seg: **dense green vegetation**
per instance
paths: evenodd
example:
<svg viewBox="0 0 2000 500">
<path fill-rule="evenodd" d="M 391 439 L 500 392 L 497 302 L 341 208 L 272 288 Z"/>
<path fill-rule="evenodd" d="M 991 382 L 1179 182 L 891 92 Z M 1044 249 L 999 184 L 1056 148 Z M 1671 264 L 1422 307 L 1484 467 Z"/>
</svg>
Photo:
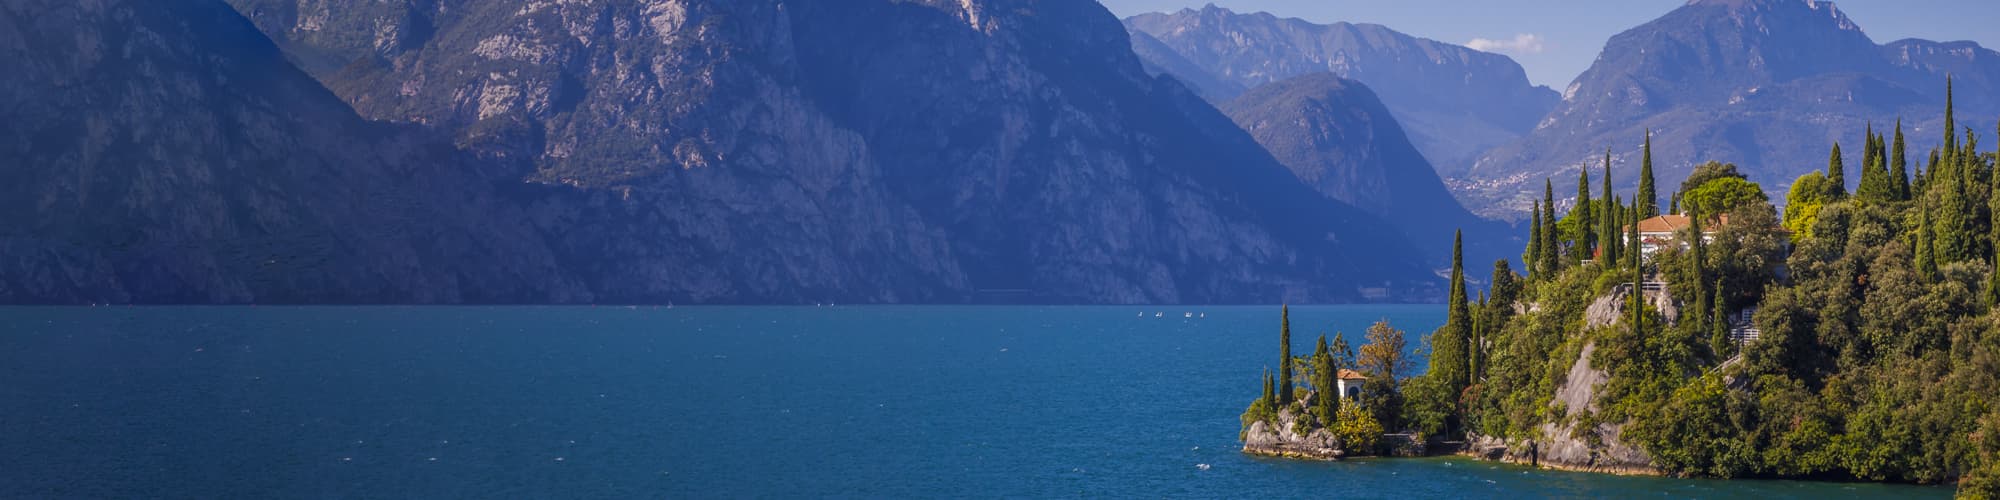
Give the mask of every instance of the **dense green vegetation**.
<svg viewBox="0 0 2000 500">
<path fill-rule="evenodd" d="M 1761 190 L 1732 165 L 1714 162 L 1698 167 L 1669 199 L 1691 217 L 1672 241 L 1642 242 L 1635 223 L 1651 211 L 1645 198 L 1623 201 L 1608 189 L 1590 198 L 1587 173 L 1578 176 L 1578 202 L 1562 220 L 1546 214 L 1553 202 L 1538 202 L 1528 238 L 1525 277 L 1496 262 L 1489 295 L 1468 301 L 1462 264 L 1454 261 L 1447 323 L 1428 338 L 1430 369 L 1422 375 L 1383 384 L 1381 399 L 1361 402 L 1385 427 L 1442 439 L 1489 437 L 1513 443 L 1551 439 L 1550 431 L 1565 429 L 1595 450 L 1611 438 L 1643 449 L 1662 472 L 1678 475 L 1726 477 L 1791 477 L 1956 484 L 1961 497 L 2000 497 L 2000 307 L 2000 273 L 1994 272 L 2000 241 L 2000 180 L 1994 153 L 1980 151 L 1978 134 L 1957 127 L 1948 103 L 1946 121 L 1952 131 L 1923 166 L 1909 165 L 1900 123 L 1893 135 L 1866 130 L 1857 189 L 1847 191 L 1845 164 L 1836 144 L 1825 171 L 1806 174 L 1791 185 L 1782 217 Z M 1587 368 L 1605 376 L 1583 408 L 1557 397 L 1587 351 Z"/>
<path fill-rule="evenodd" d="M 1557 248 L 1603 247 L 1601 259 L 1535 270 L 1509 307 L 1453 308 L 1450 323 L 1485 324 L 1471 342 L 1448 326 L 1431 337 L 1433 353 L 1468 350 L 1485 362 L 1469 386 L 1413 380 L 1405 414 L 1446 410 L 1444 416 L 1412 415 L 1425 432 L 1448 436 L 1475 434 L 1518 440 L 1545 439 L 1544 425 L 1588 430 L 1600 423 L 1624 424 L 1618 438 L 1641 447 L 1667 473 L 1724 477 L 1766 476 L 1844 478 L 1931 483 L 1958 481 L 1965 496 L 1991 495 L 2000 469 L 1993 432 L 2000 429 L 2000 412 L 1990 403 L 2000 388 L 2000 316 L 1991 313 L 2000 297 L 2000 274 L 1992 273 L 2000 219 L 2000 175 L 1995 175 L 1993 155 L 1979 151 L 1977 133 L 1952 134 L 1912 180 L 1900 123 L 1893 137 L 1866 129 L 1857 189 L 1847 192 L 1845 160 L 1835 144 L 1825 172 L 1808 174 L 1793 184 L 1781 219 L 1760 188 L 1725 163 L 1701 165 L 1672 199 L 1693 217 L 1674 243 L 1640 260 L 1636 234 L 1626 234 L 1624 249 L 1612 249 L 1604 228 L 1628 228 L 1646 213 L 1646 199 L 1633 200 L 1637 210 L 1622 214 L 1615 197 L 1579 201 L 1598 206 L 1570 213 L 1597 219 L 1598 242 L 1558 230 Z M 1573 413 L 1550 403 L 1586 344 L 1596 346 L 1589 365 L 1610 375 L 1593 399 L 1597 410 Z M 1618 318 L 1586 318 L 1591 302 L 1623 295 Z M 1433 356 L 1432 373 L 1453 373 L 1469 357 Z M 1633 281 L 1665 283 L 1665 296 L 1625 293 Z M 1728 331 L 1759 331 L 1758 339 L 1736 342 Z M 1542 220 L 1540 230 L 1588 223 Z M 1732 323 L 1733 315 L 1754 310 L 1750 323 Z M 1726 219 L 1710 240 L 1695 235 Z M 1535 234 L 1537 252 L 1551 251 L 1545 237 Z M 1413 390 L 1429 384 L 1449 389 L 1435 394 Z M 1500 310 L 1525 312 L 1510 318 L 1492 318 Z"/>
</svg>

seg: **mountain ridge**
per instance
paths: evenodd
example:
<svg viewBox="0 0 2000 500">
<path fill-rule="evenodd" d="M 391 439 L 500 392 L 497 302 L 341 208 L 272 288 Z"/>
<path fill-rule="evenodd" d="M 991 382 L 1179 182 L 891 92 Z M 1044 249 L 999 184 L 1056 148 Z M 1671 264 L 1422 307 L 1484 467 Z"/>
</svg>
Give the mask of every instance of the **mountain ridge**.
<svg viewBox="0 0 2000 500">
<path fill-rule="evenodd" d="M 1520 66 L 1505 56 L 1404 34 L 1381 25 L 1344 23 L 1318 24 L 1295 18 L 1282 18 L 1263 12 L 1242 14 L 1212 5 L 1199 9 L 1134 15 L 1123 20 L 1128 31 L 1148 35 L 1135 38 L 1134 50 L 1161 70 L 1190 83 L 1219 105 L 1248 88 L 1307 73 L 1328 72 L 1359 81 L 1375 90 L 1431 164 L 1448 177 L 1468 169 L 1478 153 L 1527 133 L 1560 98 L 1554 90 L 1530 84 Z M 1168 51 L 1188 64 L 1165 63 Z"/>
<path fill-rule="evenodd" d="M 353 56 L 347 64 L 321 64 L 315 75 L 366 117 L 437 127 L 502 172 L 542 187 L 529 209 L 558 252 L 604 300 L 806 301 L 844 295 L 844 302 L 949 302 L 985 299 L 988 290 L 1046 302 L 1219 302 L 1428 300 L 1438 281 L 1402 237 L 1382 221 L 1308 189 L 1216 110 L 1176 83 L 1145 74 L 1121 25 L 1100 6 L 1005 1 L 808 3 L 767 1 L 729 3 L 629 0 L 582 5 L 483 0 L 451 5 L 414 0 L 387 11 L 335 11 L 314 0 L 232 0 L 232 5 L 304 61 L 319 53 Z M 690 280 L 688 270 L 715 270 Z"/>
<path fill-rule="evenodd" d="M 1636 184 L 1639 145 L 1651 129 L 1658 179 L 1679 178 L 1703 161 L 1735 162 L 1755 180 L 1782 192 L 1797 175 L 1826 165 L 1825 145 L 1837 140 L 1856 145 L 1861 138 L 1840 136 L 1873 123 L 1880 132 L 1902 117 L 1913 150 L 1921 151 L 1939 143 L 1946 74 L 1956 78 L 1962 123 L 1979 127 L 2000 110 L 2000 103 L 1989 97 L 2000 82 L 2000 55 L 1970 42 L 1935 42 L 1911 38 L 1879 45 L 1831 2 L 1745 0 L 1725 2 L 1694 2 L 1612 37 L 1594 64 L 1564 91 L 1565 98 L 1529 136 L 1487 152 L 1453 187 L 1459 198 L 1481 215 L 1518 219 L 1535 196 L 1527 192 L 1540 177 L 1571 179 L 1579 165 L 1599 169 L 1606 147 L 1612 148 L 1614 182 L 1623 190 Z"/>
<path fill-rule="evenodd" d="M 0 227 L 0 303 L 177 303 L 582 302 L 592 295 L 565 274 L 518 209 L 487 188 L 470 159 L 420 130 L 366 122 L 311 78 L 295 70 L 260 33 L 220 2 L 83 2 L 15 0 L 0 12 L 0 59 L 14 70 L 0 77 L 0 106 L 10 117 L 0 123 L 0 169 L 10 181 L 0 186 L 0 211 L 10 223 Z"/>
</svg>

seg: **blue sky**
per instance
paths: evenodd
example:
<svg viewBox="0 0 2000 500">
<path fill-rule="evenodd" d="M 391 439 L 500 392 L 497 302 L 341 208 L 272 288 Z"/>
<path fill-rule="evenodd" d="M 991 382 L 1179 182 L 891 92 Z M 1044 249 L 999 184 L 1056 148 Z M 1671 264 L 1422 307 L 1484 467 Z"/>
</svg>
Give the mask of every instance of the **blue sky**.
<svg viewBox="0 0 2000 500">
<path fill-rule="evenodd" d="M 1532 81 L 1560 90 L 1590 65 L 1607 39 L 1615 34 L 1655 18 L 1687 2 L 1677 0 L 1211 0 L 1218 5 L 1242 12 L 1266 11 L 1282 17 L 1297 17 L 1320 23 L 1342 21 L 1382 24 L 1405 33 L 1507 54 L 1522 64 Z M 1879 44 L 1908 37 L 1938 40 L 1972 40 L 1990 48 L 2000 45 L 2000 0 L 1849 0 L 1836 3 Z M 1210 0 L 1099 0 L 1120 18 L 1145 12 L 1199 8 Z"/>
</svg>

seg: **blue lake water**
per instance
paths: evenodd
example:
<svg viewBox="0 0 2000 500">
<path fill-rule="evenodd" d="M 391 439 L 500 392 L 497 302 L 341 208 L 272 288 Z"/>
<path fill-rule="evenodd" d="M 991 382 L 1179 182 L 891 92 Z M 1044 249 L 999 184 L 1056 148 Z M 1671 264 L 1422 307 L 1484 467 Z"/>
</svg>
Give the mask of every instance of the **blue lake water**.
<svg viewBox="0 0 2000 500">
<path fill-rule="evenodd" d="M 1148 497 L 1759 497 L 1949 497 L 1950 488 L 1813 482 L 1680 480 L 1545 471 L 1460 459 L 1375 459 L 1325 463 L 1261 459 L 1239 454 L 1237 415 L 1261 387 L 1261 371 L 1276 361 L 1276 307 L 292 307 L 0 308 L 0 497 L 394 498 L 1143 496 Z M 1295 349 L 1307 351 L 1318 332 L 1345 331 L 1357 345 L 1370 322 L 1386 318 L 1416 339 L 1443 323 L 1442 306 L 1329 306 L 1292 309 Z"/>
</svg>

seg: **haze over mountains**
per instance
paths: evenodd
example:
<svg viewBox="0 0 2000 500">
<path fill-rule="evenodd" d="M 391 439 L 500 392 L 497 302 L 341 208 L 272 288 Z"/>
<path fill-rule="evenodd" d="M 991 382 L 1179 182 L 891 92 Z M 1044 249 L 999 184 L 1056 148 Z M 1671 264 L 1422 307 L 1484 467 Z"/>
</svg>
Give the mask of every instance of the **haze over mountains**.
<svg viewBox="0 0 2000 500">
<path fill-rule="evenodd" d="M 1177 76 L 1221 103 L 1248 87 L 1309 71 L 1329 71 L 1361 81 L 1376 91 L 1468 209 L 1488 217 L 1521 219 L 1545 179 L 1570 180 L 1586 161 L 1597 169 L 1608 147 L 1613 155 L 1615 183 L 1627 191 L 1636 184 L 1638 151 L 1649 128 L 1653 133 L 1657 177 L 1669 181 L 1685 176 L 1695 165 L 1712 159 L 1734 163 L 1778 194 L 1799 174 L 1825 166 L 1828 143 L 1839 139 L 1854 145 L 1867 123 L 1887 130 L 1901 116 L 1913 148 L 1920 151 L 1940 142 L 1945 75 L 1956 75 L 1960 123 L 1986 131 L 2000 108 L 1993 91 L 2000 82 L 2000 58 L 1974 43 L 1905 39 L 1878 45 L 1830 2 L 1803 0 L 1697 0 L 1610 39 L 1594 65 L 1566 89 L 1559 102 L 1527 84 L 1507 57 L 1395 33 L 1386 27 L 1340 23 L 1323 25 L 1261 13 L 1241 14 L 1217 7 L 1138 15 L 1125 20 L 1136 50 L 1152 70 Z M 1439 129 L 1436 111 L 1414 111 L 1420 108 L 1458 112 Z"/>
<path fill-rule="evenodd" d="M 589 300 L 590 293 L 560 269 L 553 253 L 519 210 L 477 174 L 473 159 L 413 128 L 366 122 L 307 75 L 296 70 L 256 30 L 220 2 L 77 2 L 70 0 L 7 0 L 0 8 L 0 95 L 0 179 L 0 301 L 15 303 L 158 302 L 564 302 Z"/>
<path fill-rule="evenodd" d="M 1959 123 L 1982 132 L 1992 131 L 1993 117 L 1999 114 L 2000 55 L 1973 43 L 1902 40 L 1879 46 L 1831 3 L 1800 0 L 1698 0 L 1612 38 L 1594 64 L 1565 91 L 1562 103 L 1523 140 L 1487 152 L 1456 186 L 1460 198 L 1482 213 L 1501 216 L 1524 212 L 1543 178 L 1573 179 L 1579 165 L 1600 163 L 1606 147 L 1614 154 L 1614 182 L 1627 190 L 1636 183 L 1638 150 L 1648 128 L 1653 131 L 1654 156 L 1660 180 L 1681 179 L 1698 163 L 1713 160 L 1735 163 L 1771 193 L 1782 193 L 1799 174 L 1826 167 L 1829 142 L 1841 140 L 1857 165 L 1862 131 L 1869 122 L 1881 133 L 1901 117 L 1915 157 L 1941 141 L 1946 74 L 1956 75 Z"/>
<path fill-rule="evenodd" d="M 1464 230 L 1468 236 L 1467 254 L 1476 262 L 1488 263 L 1516 251 L 1509 226 L 1478 218 L 1459 205 L 1427 161 L 1408 140 L 1391 113 L 1367 86 L 1329 73 L 1310 73 L 1255 87 L 1221 105 L 1221 109 L 1304 182 L 1334 199 L 1345 201 L 1397 225 L 1412 242 L 1443 242 L 1452 238 L 1455 231 Z"/>
<path fill-rule="evenodd" d="M 1545 178 L 1573 179 L 1576 167 L 1613 147 L 1620 186 L 1632 185 L 1637 144 L 1652 128 L 1660 179 L 1669 184 L 1708 158 L 1734 162 L 1776 194 L 1797 174 L 1824 166 L 1827 141 L 1902 116 L 1914 149 L 1938 142 L 1944 74 L 1957 74 L 1960 123 L 1990 130 L 2000 76 L 1995 53 L 1972 44 L 1903 40 L 1879 46 L 1830 5 L 1799 0 L 1700 0 L 1619 36 L 1563 96 L 1530 85 L 1511 59 L 1367 25 L 1323 25 L 1214 8 L 1117 19 L 1094 2 L 976 1 L 430 0 L 342 3 L 319 0 L 6 1 L 0 4 L 0 91 L 0 175 L 0 295 L 2 302 L 468 302 L 755 303 L 874 302 L 1236 303 L 1436 300 L 1444 237 L 1464 228 L 1474 263 L 1513 252 L 1504 227 L 1471 214 L 1515 218 Z"/>
<path fill-rule="evenodd" d="M 1180 78 L 1219 105 L 1254 87 L 1308 73 L 1329 72 L 1364 83 L 1378 95 L 1429 161 L 1448 176 L 1465 171 L 1483 151 L 1523 136 L 1555 105 L 1559 95 L 1549 88 L 1531 85 L 1521 67 L 1508 57 L 1407 35 L 1381 25 L 1340 23 L 1325 25 L 1258 12 L 1241 14 L 1211 4 L 1201 9 L 1136 15 L 1125 19 L 1136 53 L 1154 69 Z"/>
<path fill-rule="evenodd" d="M 9 178 L 32 175 L 12 196 L 8 219 L 45 221 L 6 227 L 8 240 L 55 256 L 11 252 L 4 279 L 19 301 L 258 301 L 953 302 L 988 300 L 1113 303 L 1429 300 L 1441 289 L 1433 266 L 1388 223 L 1304 185 L 1231 121 L 1177 82 L 1145 74 L 1116 18 L 1090 2 L 832 2 L 626 0 L 583 3 L 501 0 L 343 4 L 309 0 L 39 2 L 8 2 L 9 41 L 8 64 L 35 70 L 4 82 L 9 109 L 73 109 L 75 116 L 45 128 L 13 127 L 1 152 Z M 200 242 L 272 239 L 300 227 L 323 226 L 330 236 L 283 238 L 287 247 L 251 252 L 145 237 L 157 231 Z M 239 269 L 266 253 L 311 266 L 302 274 Z M 220 233 L 164 219 L 255 221 Z M 108 185 L 113 207 L 83 204 L 81 192 Z M 128 46 L 164 45 L 171 59 L 138 59 Z M 65 93 L 140 96 L 122 100 L 85 98 L 35 105 Z M 400 145 L 437 156 L 373 160 Z M 110 138 L 79 142 L 45 140 L 93 130 Z M 445 261 L 464 245 L 491 260 Z M 487 277 L 518 283 L 519 290 L 487 286 Z M 204 110 L 230 119 L 178 120 Z M 223 283 L 230 293 L 200 293 L 207 282 Z M 321 140 L 351 122 L 360 131 Z"/>
</svg>

